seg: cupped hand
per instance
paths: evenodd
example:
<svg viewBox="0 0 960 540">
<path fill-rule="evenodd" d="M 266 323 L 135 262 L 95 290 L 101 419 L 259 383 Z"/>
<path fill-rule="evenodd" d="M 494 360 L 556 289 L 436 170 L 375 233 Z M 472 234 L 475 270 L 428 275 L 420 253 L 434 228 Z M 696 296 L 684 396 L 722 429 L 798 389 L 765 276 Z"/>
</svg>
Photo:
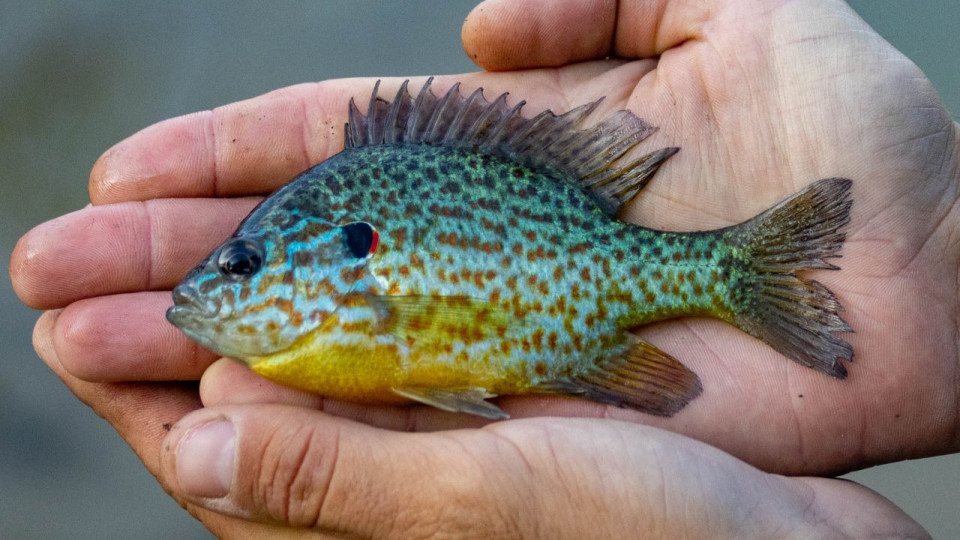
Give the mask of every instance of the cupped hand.
<svg viewBox="0 0 960 540">
<path fill-rule="evenodd" d="M 958 131 L 925 77 L 839 2 L 771 1 L 653 2 L 490 1 L 478 6 L 464 24 L 464 45 L 471 57 L 487 70 L 515 70 L 440 78 L 434 83 L 439 92 L 459 80 L 465 88 L 485 87 L 488 97 L 508 90 L 534 113 L 547 107 L 559 111 L 605 96 L 599 115 L 626 107 L 661 128 L 640 151 L 656 146 L 681 146 L 624 218 L 652 227 L 676 230 L 710 229 L 745 220 L 820 177 L 852 177 L 854 206 L 839 271 L 816 274 L 844 303 L 856 357 L 847 380 L 838 381 L 793 364 L 763 344 L 717 321 L 687 319 L 643 328 L 643 336 L 700 373 L 705 394 L 669 421 L 571 399 L 505 398 L 499 404 L 514 416 L 594 416 L 660 426 L 703 440 L 765 470 L 798 474 L 837 472 L 872 463 L 953 451 L 958 448 L 958 317 L 957 180 L 960 170 Z M 98 161 L 91 176 L 91 207 L 39 226 L 22 239 L 10 264 L 15 287 L 25 302 L 40 309 L 64 309 L 43 315 L 35 333 L 38 351 L 93 408 L 110 420 L 155 473 L 164 425 L 199 407 L 195 388 L 158 381 L 191 381 L 207 371 L 201 389 L 206 414 L 235 414 L 241 462 L 258 411 L 238 404 L 273 402 L 292 409 L 282 417 L 311 433 L 321 425 L 373 434 L 369 428 L 332 419 L 310 407 L 391 429 L 427 431 L 477 425 L 478 420 L 421 408 L 384 408 L 335 403 L 276 387 L 228 364 L 195 346 L 162 320 L 172 285 L 227 235 L 259 198 L 341 147 L 347 99 L 368 97 L 373 80 L 345 80 L 291 87 L 248 101 L 158 124 L 115 146 Z M 662 432 L 621 423 L 530 420 L 515 424 L 554 435 L 566 448 L 575 438 L 565 433 L 617 434 L 626 440 L 670 438 Z M 479 431 L 475 437 L 511 441 L 512 423 Z M 466 440 L 470 434 L 424 435 L 423 441 Z M 173 477 L 160 475 L 169 490 L 182 497 Z M 671 446 L 697 445 L 687 439 L 671 438 Z M 515 455 L 542 451 L 521 447 Z M 400 83 L 390 79 L 384 94 Z"/>
<path fill-rule="evenodd" d="M 479 429 L 459 429 L 420 433 L 381 429 L 298 405 L 264 403 L 197 408 L 193 389 L 165 383 L 92 383 L 79 380 L 64 370 L 51 343 L 40 342 L 40 353 L 79 397 L 99 410 L 124 435 L 169 492 L 218 536 L 226 538 L 572 538 L 929 538 L 919 526 L 888 501 L 858 484 L 834 479 L 782 476 L 766 473 L 704 443 L 654 427 L 612 420 L 561 418 L 532 418 L 494 423 Z M 221 377 L 234 377 L 243 385 L 256 385 L 255 375 L 228 360 L 215 365 Z M 54 315 L 41 318 L 37 331 L 50 332 L 57 322 Z"/>
</svg>

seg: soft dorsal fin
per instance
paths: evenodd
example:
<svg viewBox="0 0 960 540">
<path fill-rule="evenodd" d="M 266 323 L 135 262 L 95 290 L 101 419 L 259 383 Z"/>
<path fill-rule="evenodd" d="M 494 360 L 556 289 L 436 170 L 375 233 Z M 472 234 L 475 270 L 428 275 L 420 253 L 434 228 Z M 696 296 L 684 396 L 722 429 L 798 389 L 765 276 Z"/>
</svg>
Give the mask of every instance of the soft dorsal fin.
<svg viewBox="0 0 960 540">
<path fill-rule="evenodd" d="M 400 143 L 415 143 L 471 147 L 488 154 L 504 156 L 536 169 L 549 169 L 566 178 L 575 179 L 594 196 L 607 212 L 615 214 L 645 186 L 665 160 L 676 152 L 678 148 L 665 148 L 648 154 L 618 168 L 613 164 L 636 145 L 655 132 L 656 128 L 629 112 L 622 109 L 594 126 L 584 127 L 584 121 L 603 99 L 575 108 L 559 116 L 548 110 L 528 119 L 521 115 L 524 100 L 511 107 L 506 104 L 507 93 L 502 94 L 491 102 L 484 99 L 481 87 L 465 97 L 459 92 L 459 83 L 453 85 L 443 97 L 436 97 L 430 88 L 430 77 L 415 98 L 407 91 L 409 81 L 404 81 L 392 103 L 378 97 L 379 80 L 375 85 L 366 114 L 362 114 L 352 99 L 345 131 L 345 148 Z"/>
</svg>

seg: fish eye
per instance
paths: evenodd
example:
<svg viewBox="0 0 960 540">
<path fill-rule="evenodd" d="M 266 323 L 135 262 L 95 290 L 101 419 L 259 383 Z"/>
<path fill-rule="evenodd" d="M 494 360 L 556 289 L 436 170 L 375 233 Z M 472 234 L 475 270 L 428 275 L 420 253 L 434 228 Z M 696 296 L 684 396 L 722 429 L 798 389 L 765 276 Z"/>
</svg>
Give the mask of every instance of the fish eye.
<svg viewBox="0 0 960 540">
<path fill-rule="evenodd" d="M 262 265 L 263 259 L 262 250 L 258 244 L 250 240 L 244 239 L 235 239 L 222 248 L 218 257 L 218 265 L 221 273 L 228 278 L 239 280 L 250 276 L 258 272 Z"/>
<path fill-rule="evenodd" d="M 379 242 L 379 235 L 376 229 L 370 223 L 359 221 L 342 226 L 341 228 L 344 234 L 344 241 L 347 248 L 354 257 L 358 258 L 364 258 L 374 253 Z"/>
</svg>

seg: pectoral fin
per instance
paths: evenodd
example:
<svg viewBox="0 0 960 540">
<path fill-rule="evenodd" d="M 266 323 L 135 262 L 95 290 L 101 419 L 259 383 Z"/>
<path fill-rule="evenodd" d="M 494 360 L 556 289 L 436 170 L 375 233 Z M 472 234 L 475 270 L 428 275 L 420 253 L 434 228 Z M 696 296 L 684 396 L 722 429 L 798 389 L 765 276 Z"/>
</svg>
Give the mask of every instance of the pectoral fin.
<svg viewBox="0 0 960 540">
<path fill-rule="evenodd" d="M 578 376 L 541 383 L 534 389 L 540 392 L 572 395 L 602 403 L 631 408 L 654 415 L 670 417 L 702 393 L 702 386 L 697 375 L 672 357 L 651 344 L 637 339 L 630 349 L 622 355 L 603 360 Z"/>
<path fill-rule="evenodd" d="M 381 331 L 394 336 L 403 341 L 445 341 L 458 340 L 469 343 L 483 340 L 508 327 L 508 318 L 503 308 L 486 301 L 466 296 L 424 296 L 420 295 L 398 296 L 374 296 L 372 300 L 379 314 Z"/>
<path fill-rule="evenodd" d="M 476 415 L 495 420 L 508 419 L 509 415 L 497 406 L 484 400 L 495 396 L 483 388 L 477 387 L 450 389 L 442 389 L 419 387 L 412 387 L 408 388 L 392 388 L 393 392 L 403 397 L 450 412 L 462 412 Z"/>
</svg>

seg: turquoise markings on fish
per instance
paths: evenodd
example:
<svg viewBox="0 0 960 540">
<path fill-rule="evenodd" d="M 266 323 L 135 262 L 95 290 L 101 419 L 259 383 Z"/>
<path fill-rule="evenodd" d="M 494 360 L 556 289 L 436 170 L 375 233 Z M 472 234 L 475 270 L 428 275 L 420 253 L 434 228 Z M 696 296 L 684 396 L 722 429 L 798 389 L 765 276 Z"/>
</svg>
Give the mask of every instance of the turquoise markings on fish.
<svg viewBox="0 0 960 540">
<path fill-rule="evenodd" d="M 168 319 L 205 347 L 246 361 L 254 371 L 279 383 L 341 399 L 378 403 L 413 401 L 492 418 L 507 416 L 486 398 L 507 394 L 546 393 L 572 395 L 664 416 L 673 415 L 702 392 L 699 377 L 668 354 L 632 336 L 628 330 L 655 321 L 691 315 L 717 317 L 758 338 L 791 359 L 839 379 L 847 375 L 842 361 L 853 359 L 852 347 L 835 333 L 852 331 L 840 317 L 841 304 L 825 286 L 797 274 L 808 269 L 836 269 L 826 259 L 839 256 L 851 205 L 849 179 L 822 179 L 744 224 L 713 231 L 682 233 L 652 230 L 617 220 L 617 211 L 638 194 L 675 148 L 663 148 L 624 164 L 622 157 L 656 130 L 629 112 L 619 111 L 592 127 L 583 127 L 596 102 L 557 116 L 548 111 L 528 120 L 519 113 L 524 102 L 508 107 L 505 94 L 488 103 L 479 90 L 464 98 L 456 85 L 441 98 L 431 93 L 429 81 L 414 98 L 404 84 L 391 103 L 380 98 L 375 87 L 365 116 L 351 101 L 343 151 L 300 175 L 257 207 L 233 234 L 177 286 Z"/>
</svg>

